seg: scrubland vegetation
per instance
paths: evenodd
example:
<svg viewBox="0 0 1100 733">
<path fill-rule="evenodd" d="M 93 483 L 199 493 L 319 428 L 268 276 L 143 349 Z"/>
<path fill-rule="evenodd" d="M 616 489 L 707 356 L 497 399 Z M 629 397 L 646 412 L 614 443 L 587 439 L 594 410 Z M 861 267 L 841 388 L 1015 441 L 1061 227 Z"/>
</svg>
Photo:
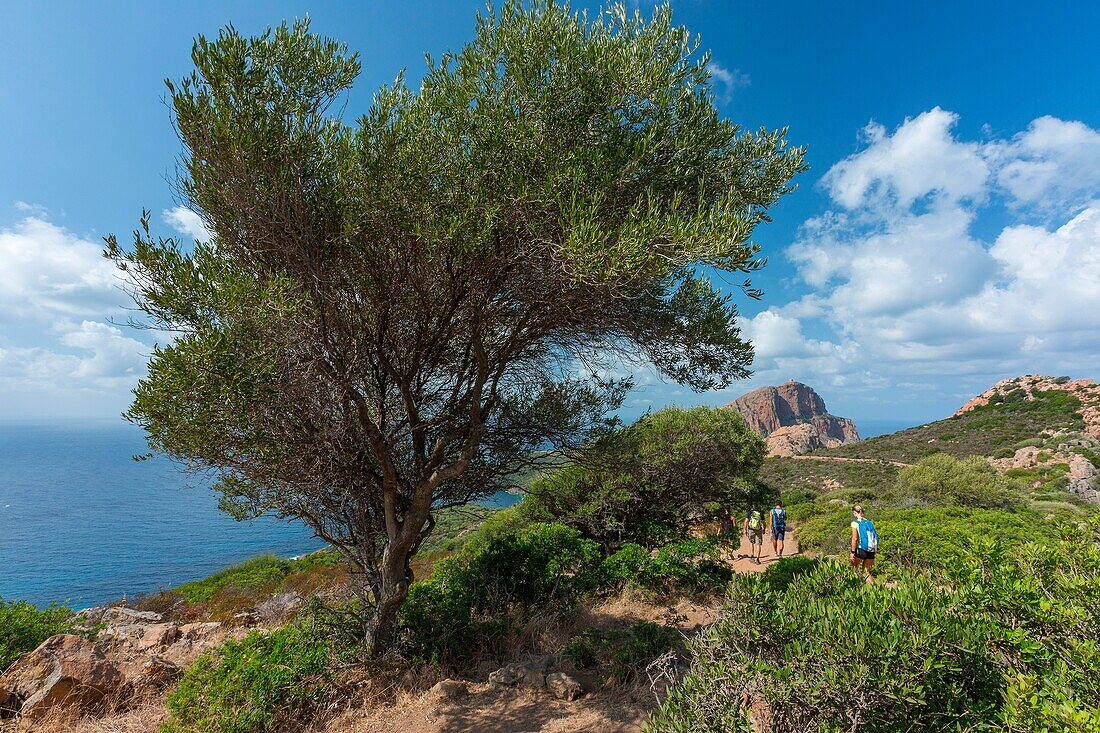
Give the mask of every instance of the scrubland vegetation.
<svg viewBox="0 0 1100 733">
<path fill-rule="evenodd" d="M 1100 730 L 1100 545 L 1100 513 L 1070 502 L 1038 507 L 1021 480 L 998 475 L 985 460 L 934 455 L 907 467 L 883 469 L 884 464 L 830 464 L 827 486 L 816 483 L 826 462 L 763 458 L 758 439 L 727 411 L 674 409 L 658 412 L 531 483 L 531 493 L 516 506 L 490 514 L 474 528 L 450 526 L 462 549 L 437 561 L 413 587 L 399 620 L 399 667 L 469 675 L 475 662 L 537 649 L 557 654 L 611 686 L 644 683 L 647 664 L 669 652 L 690 666 L 652 715 L 651 731 L 749 731 L 754 723 L 775 731 Z M 213 654 L 188 673 L 171 699 L 172 731 L 269 731 L 310 716 L 339 685 L 338 665 L 359 659 L 353 627 L 339 626 L 339 608 L 314 608 L 278 634 L 256 635 Z M 805 554 L 771 564 L 764 573 L 735 576 L 720 556 L 710 523 L 723 504 L 778 497 L 796 498 L 787 508 Z M 568 620 L 587 602 L 624 591 L 656 598 L 695 596 L 720 607 L 718 621 L 694 639 L 650 621 L 605 630 L 570 627 Z M 853 499 L 864 503 L 882 538 L 876 567 L 879 584 L 867 586 L 845 563 Z M 229 578 L 267 577 L 238 569 L 184 588 L 225 588 Z M 599 516 L 619 517 L 610 530 L 593 519 Z M 731 451 L 710 450 L 717 435 Z M 547 648 L 547 624 L 559 626 Z M 697 483 L 698 469 L 712 479 Z"/>
</svg>

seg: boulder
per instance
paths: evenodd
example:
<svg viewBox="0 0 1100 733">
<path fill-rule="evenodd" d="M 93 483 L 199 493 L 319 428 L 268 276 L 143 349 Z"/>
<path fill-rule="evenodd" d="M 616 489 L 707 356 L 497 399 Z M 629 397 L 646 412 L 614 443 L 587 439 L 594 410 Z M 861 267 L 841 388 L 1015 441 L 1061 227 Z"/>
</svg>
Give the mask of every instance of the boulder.
<svg viewBox="0 0 1100 733">
<path fill-rule="evenodd" d="M 1069 457 L 1069 470 L 1068 477 L 1070 490 L 1080 495 L 1090 502 L 1097 503 L 1100 498 L 1100 490 L 1097 486 L 1097 478 L 1098 472 L 1096 468 L 1086 457 L 1075 454 Z"/>
<path fill-rule="evenodd" d="M 796 425 L 780 427 L 766 437 L 769 456 L 785 456 L 802 455 L 824 447 L 828 447 L 815 426 L 803 423 Z"/>
<path fill-rule="evenodd" d="M 105 609 L 100 616 L 99 620 L 107 625 L 115 624 L 119 625 L 141 623 L 161 623 L 164 617 L 158 613 L 150 611 L 140 611 L 121 606 Z"/>
<path fill-rule="evenodd" d="M 433 686 L 429 691 L 429 696 L 437 700 L 454 701 L 466 696 L 469 692 L 467 684 L 461 681 L 450 679 L 444 679 Z"/>
<path fill-rule="evenodd" d="M 170 623 L 164 623 L 146 624 L 137 623 L 117 626 L 110 626 L 102 631 L 99 640 L 115 645 L 126 647 L 136 652 L 149 652 L 168 646 L 179 638 L 179 627 Z"/>
<path fill-rule="evenodd" d="M 546 687 L 553 696 L 561 700 L 572 701 L 582 696 L 584 693 L 583 687 L 579 681 L 570 675 L 563 672 L 557 672 L 547 675 L 545 681 Z"/>
<path fill-rule="evenodd" d="M 127 681 L 135 693 L 142 693 L 159 691 L 176 681 L 182 676 L 184 671 L 182 667 L 159 656 L 153 656 L 141 662 L 133 664 L 127 671 Z"/>
<path fill-rule="evenodd" d="M 13 718 L 18 714 L 20 706 L 18 699 L 3 683 L 0 683 L 0 720 Z"/>
<path fill-rule="evenodd" d="M 1032 446 L 1026 446 L 1015 451 L 1012 460 L 1012 468 L 1030 468 L 1036 466 L 1038 462 L 1039 448 Z"/>
<path fill-rule="evenodd" d="M 194 623 L 183 624 L 179 628 L 179 634 L 181 639 L 192 641 L 206 640 L 217 634 L 221 628 L 221 624 L 217 622 L 198 622 Z"/>
<path fill-rule="evenodd" d="M 64 634 L 49 638 L 33 651 L 20 658 L 0 676 L 0 686 L 8 691 L 9 697 L 18 702 L 20 715 L 29 720 L 38 720 L 53 709 L 83 713 L 95 712 L 103 708 L 110 699 L 122 689 L 124 678 L 116 666 L 107 660 L 99 646 L 79 636 Z"/>
<path fill-rule="evenodd" d="M 282 592 L 262 601 L 256 606 L 255 613 L 261 622 L 282 622 L 287 620 L 292 616 L 302 607 L 304 600 L 300 594 L 293 592 Z"/>
<path fill-rule="evenodd" d="M 539 690 L 546 689 L 546 677 L 540 669 L 523 664 L 511 663 L 489 675 L 489 683 L 497 688 L 512 687 L 522 687 Z"/>
</svg>

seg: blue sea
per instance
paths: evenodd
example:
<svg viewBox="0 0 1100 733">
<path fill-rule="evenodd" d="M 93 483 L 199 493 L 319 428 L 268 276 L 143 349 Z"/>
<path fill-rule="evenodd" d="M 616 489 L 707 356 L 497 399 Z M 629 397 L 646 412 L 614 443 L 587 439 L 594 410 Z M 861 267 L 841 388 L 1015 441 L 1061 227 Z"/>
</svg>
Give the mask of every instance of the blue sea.
<svg viewBox="0 0 1100 733">
<path fill-rule="evenodd" d="M 134 594 L 159 590 L 201 577 L 227 565 L 268 551 L 288 557 L 318 549 L 324 545 L 304 525 L 267 519 L 238 523 L 219 511 L 215 493 L 162 457 L 136 463 L 131 456 L 147 452 L 140 430 L 119 420 L 99 422 L 0 422 L 0 598 L 44 604 L 53 601 L 84 607 Z"/>
<path fill-rule="evenodd" d="M 319 549 L 323 544 L 303 524 L 267 518 L 238 523 L 218 510 L 215 493 L 162 456 L 136 463 L 131 456 L 147 452 L 141 431 L 121 421 L 96 422 L 0 422 L 0 598 L 45 604 L 56 600 L 78 608 L 176 586 L 245 559 L 268 552 L 287 557 Z M 865 438 L 910 426 L 902 421 L 860 421 L 858 427 Z M 504 507 L 518 500 L 516 495 L 503 493 L 485 503 Z"/>
</svg>

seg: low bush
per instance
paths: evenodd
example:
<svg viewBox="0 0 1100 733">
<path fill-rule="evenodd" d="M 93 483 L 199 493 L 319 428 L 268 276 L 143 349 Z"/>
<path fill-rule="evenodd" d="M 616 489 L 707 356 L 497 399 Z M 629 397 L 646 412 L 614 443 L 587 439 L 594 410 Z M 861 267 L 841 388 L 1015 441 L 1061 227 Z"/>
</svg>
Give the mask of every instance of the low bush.
<svg viewBox="0 0 1100 733">
<path fill-rule="evenodd" d="M 161 733 L 263 733 L 287 730 L 307 719 L 328 690 L 331 680 L 328 645 L 303 628 L 291 626 L 269 633 L 254 631 L 241 641 L 229 641 L 222 647 L 206 654 L 191 667 L 166 701 L 171 716 Z"/>
<path fill-rule="evenodd" d="M 202 603 L 211 600 L 217 592 L 226 587 L 231 587 L 241 590 L 257 590 L 278 584 L 291 570 L 290 562 L 272 555 L 263 555 L 224 569 L 206 578 L 185 584 L 176 589 L 189 603 Z"/>
<path fill-rule="evenodd" d="M 1095 674 L 1100 657 L 1100 549 L 1083 535 L 1068 541 L 1008 547 L 985 540 L 938 579 L 902 572 L 893 587 L 866 585 L 842 562 L 825 562 L 792 578 L 781 591 L 766 574 L 736 577 L 719 620 L 692 645 L 693 667 L 651 719 L 649 731 L 750 731 L 749 712 L 774 731 L 911 731 L 915 730 L 1100 731 L 1100 678 Z"/>
<path fill-rule="evenodd" d="M 495 537 L 484 546 L 439 562 L 426 580 L 414 584 L 402 609 L 401 630 L 404 647 L 414 657 L 428 661 L 443 662 L 469 656 L 471 649 L 492 638 L 509 632 L 525 619 L 530 609 L 571 603 L 582 593 L 592 588 L 595 581 L 594 571 L 598 564 L 598 544 L 582 537 L 578 530 L 558 524 L 537 524 Z"/>
<path fill-rule="evenodd" d="M 659 593 L 716 591 L 725 588 L 733 573 L 721 558 L 718 543 L 713 537 L 680 540 L 661 547 L 654 553 L 635 543 L 628 543 L 603 561 L 598 575 L 601 586 L 610 589 L 617 589 L 627 585 Z"/>
<path fill-rule="evenodd" d="M 1022 505 L 1022 487 L 1019 482 L 999 474 L 989 462 L 977 455 L 958 460 L 944 453 L 921 459 L 917 464 L 902 469 L 898 475 L 897 484 L 900 491 L 910 493 L 930 506 L 956 506 L 991 509 L 1010 509 Z"/>
<path fill-rule="evenodd" d="M 0 598 L 0 673 L 20 656 L 33 650 L 50 637 L 58 634 L 75 632 L 71 609 L 54 605 L 41 609 L 32 604 L 22 601 L 4 601 Z"/>
<path fill-rule="evenodd" d="M 780 591 L 784 590 L 797 578 L 816 569 L 821 561 L 804 555 L 797 555 L 781 559 L 767 566 L 763 574 L 765 581 L 775 589 Z"/>
<path fill-rule="evenodd" d="M 677 631 L 651 622 L 642 621 L 626 629 L 614 629 L 603 632 L 591 629 L 572 639 L 562 651 L 580 668 L 600 667 L 602 683 L 609 685 L 628 684 L 638 678 L 648 664 L 657 657 L 673 649 L 679 649 L 684 641 Z"/>
<path fill-rule="evenodd" d="M 959 562 L 970 550 L 974 543 L 988 537 L 994 537 L 1009 545 L 1048 541 L 1055 529 L 1056 523 L 1033 511 L 1008 512 L 996 510 L 957 508 L 909 509 L 867 507 L 868 517 L 874 522 L 880 541 L 875 569 L 877 573 L 892 576 L 902 570 L 922 571 L 948 568 Z M 801 549 L 847 557 L 851 539 L 850 525 L 852 518 L 850 507 L 822 510 L 803 520 L 797 529 Z"/>
</svg>

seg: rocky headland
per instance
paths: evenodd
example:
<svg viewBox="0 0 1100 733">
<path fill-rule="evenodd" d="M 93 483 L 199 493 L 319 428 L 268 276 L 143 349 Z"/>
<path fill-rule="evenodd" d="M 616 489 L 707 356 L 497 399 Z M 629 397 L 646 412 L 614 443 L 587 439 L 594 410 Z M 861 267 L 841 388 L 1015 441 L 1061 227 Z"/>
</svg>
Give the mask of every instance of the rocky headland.
<svg viewBox="0 0 1100 733">
<path fill-rule="evenodd" d="M 767 439 L 769 456 L 799 455 L 823 448 L 832 448 L 860 441 L 856 425 L 849 419 L 829 414 L 823 399 L 810 386 L 792 380 L 777 386 L 767 386 L 747 393 L 725 406 L 736 411 L 745 419 L 747 425 Z"/>
</svg>

